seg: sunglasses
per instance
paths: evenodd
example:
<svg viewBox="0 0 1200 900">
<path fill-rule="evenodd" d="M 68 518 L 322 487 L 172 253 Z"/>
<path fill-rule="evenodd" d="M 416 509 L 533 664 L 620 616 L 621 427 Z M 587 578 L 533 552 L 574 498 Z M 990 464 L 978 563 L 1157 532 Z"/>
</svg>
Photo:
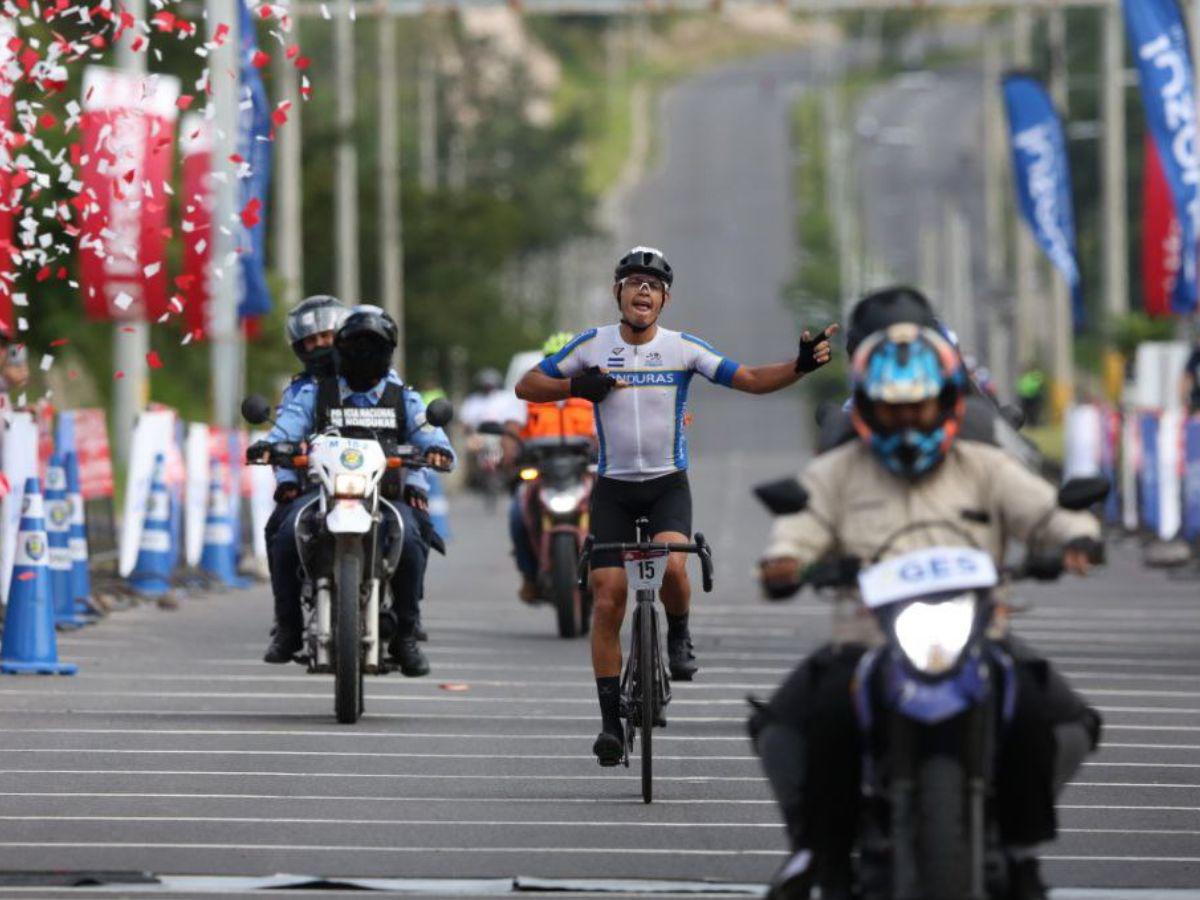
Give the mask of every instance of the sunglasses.
<svg viewBox="0 0 1200 900">
<path fill-rule="evenodd" d="M 636 291 L 640 291 L 642 287 L 647 287 L 652 293 L 662 293 L 665 289 L 665 284 L 659 279 L 651 276 L 637 275 L 624 277 L 621 281 L 622 286 L 627 286 L 632 288 Z"/>
</svg>

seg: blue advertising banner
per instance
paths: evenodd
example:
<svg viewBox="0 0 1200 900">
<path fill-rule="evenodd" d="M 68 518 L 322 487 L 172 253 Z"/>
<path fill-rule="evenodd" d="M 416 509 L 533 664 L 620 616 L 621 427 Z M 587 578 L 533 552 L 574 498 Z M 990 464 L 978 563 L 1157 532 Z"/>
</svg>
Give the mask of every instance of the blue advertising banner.
<svg viewBox="0 0 1200 900">
<path fill-rule="evenodd" d="M 1139 78 L 1148 129 L 1154 140 L 1182 231 L 1182 258 L 1171 306 L 1176 313 L 1191 313 L 1197 306 L 1197 237 L 1200 233 L 1200 158 L 1198 154 L 1196 128 L 1197 116 L 1193 68 L 1189 53 L 1187 36 L 1176 0 L 1125 0 L 1123 7 L 1133 57 L 1139 69 Z"/>
<path fill-rule="evenodd" d="M 1070 173 L 1064 134 L 1060 118 L 1043 86 L 1032 76 L 1013 72 L 1003 78 L 1002 85 L 1009 121 L 1018 204 L 1038 243 L 1066 280 L 1071 290 L 1074 328 L 1079 331 L 1084 322 L 1082 286 L 1076 251 L 1076 238 Z"/>
<path fill-rule="evenodd" d="M 265 271 L 265 243 L 266 237 L 265 214 L 270 182 L 272 149 L 271 130 L 271 110 L 265 88 L 255 64 L 257 49 L 255 23 L 245 0 L 240 0 L 240 28 L 241 50 L 238 153 L 243 161 L 239 175 L 242 233 L 239 245 L 241 256 L 241 290 L 238 309 L 240 318 L 265 315 L 272 306 Z"/>
</svg>

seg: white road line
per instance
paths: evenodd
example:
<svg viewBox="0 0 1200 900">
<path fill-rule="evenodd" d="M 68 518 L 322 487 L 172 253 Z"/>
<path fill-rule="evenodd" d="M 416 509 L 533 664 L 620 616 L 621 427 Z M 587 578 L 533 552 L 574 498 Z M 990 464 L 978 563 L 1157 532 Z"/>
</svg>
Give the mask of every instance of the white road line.
<svg viewBox="0 0 1200 900">
<path fill-rule="evenodd" d="M 1200 807 L 1182 806 L 1136 805 L 1081 804 L 1060 804 L 1056 804 L 1058 810 L 1088 810 L 1101 809 L 1105 810 L 1171 812 L 1171 811 L 1192 813 L 1200 812 Z"/>
<path fill-rule="evenodd" d="M 197 717 L 226 719 L 231 718 L 271 719 L 280 717 L 280 709 L 255 710 L 213 709 L 200 710 L 102 709 L 46 710 L 35 712 L 25 709 L 0 709 L 0 715 L 11 714 L 24 716 L 39 715 L 100 716 L 107 718 L 120 715 L 141 718 Z M 467 711 L 456 713 L 415 712 L 409 713 L 380 713 L 368 710 L 365 719 L 412 722 L 427 719 L 468 719 L 474 721 L 495 721 L 514 722 L 514 713 L 492 714 Z M 744 726 L 747 716 L 682 716 L 668 715 L 669 723 L 709 724 L 727 722 Z M 598 714 L 584 715 L 555 715 L 539 713 L 525 715 L 525 719 L 533 718 L 541 722 L 598 722 Z M 302 711 L 294 711 L 293 715 L 299 718 L 313 715 Z M 478 736 L 489 736 L 481 732 Z"/>
<path fill-rule="evenodd" d="M 140 735 L 151 736 L 270 736 L 331 738 L 341 740 L 348 737 L 364 738 L 417 739 L 477 739 L 485 735 L 488 739 L 537 740 L 581 740 L 594 738 L 589 732 L 550 734 L 525 733 L 508 735 L 487 734 L 483 732 L 433 732 L 334 730 L 262 729 L 194 729 L 112 728 L 14 728 L 4 727 L 3 734 Z M 655 741 L 680 741 L 749 742 L 749 736 L 677 735 L 662 733 L 655 735 Z"/>
<path fill-rule="evenodd" d="M 499 826 L 612 828 L 621 829 L 628 827 L 651 828 L 738 828 L 783 830 L 782 821 L 758 822 L 697 822 L 692 820 L 679 822 L 614 820 L 599 821 L 593 820 L 442 819 L 381 819 L 302 817 L 228 817 L 224 816 L 82 815 L 56 815 L 0 816 L 0 821 L 67 822 L 104 822 L 278 824 L 371 826 Z"/>
<path fill-rule="evenodd" d="M 257 771 L 160 770 L 73 769 L 0 769 L 0 776 L 57 775 L 97 775 L 142 777 L 153 776 L 216 777 L 241 777 L 322 778 L 425 780 L 466 780 L 529 781 L 532 777 L 539 781 L 596 781 L 600 780 L 640 782 L 639 775 L 607 774 L 584 775 L 524 774 L 440 774 L 416 773 L 322 773 L 307 771 L 287 772 Z M 766 784 L 765 778 L 760 776 L 683 776 L 655 775 L 655 781 L 691 783 L 753 782 Z M 582 754 L 578 758 L 581 763 L 595 764 L 593 759 Z M 1200 787 L 1200 785 L 1179 785 L 1183 787 Z"/>
<path fill-rule="evenodd" d="M 424 753 L 381 751 L 355 751 L 218 749 L 199 749 L 97 748 L 0 748 L 0 754 L 61 754 L 72 755 L 89 754 L 149 755 L 275 756 L 292 757 L 323 757 L 445 759 L 479 759 L 496 760 L 496 753 Z M 713 761 L 758 762 L 758 757 L 753 755 L 720 756 L 711 755 L 672 756 L 655 754 L 654 761 Z M 559 760 L 579 760 L 588 758 L 583 752 L 567 754 L 541 754 L 523 753 L 514 759 Z"/>
<path fill-rule="evenodd" d="M 1085 762 L 1084 767 L 1120 767 L 1153 768 L 1196 769 L 1200 768 L 1200 763 L 1142 762 L 1118 762 L 1097 761 L 1093 762 Z"/>
<path fill-rule="evenodd" d="M 515 804 L 584 804 L 593 806 L 605 803 L 625 803 L 627 799 L 617 796 L 606 798 L 584 798 L 556 797 L 542 798 L 520 797 L 434 797 L 412 796 L 348 795 L 247 794 L 241 793 L 179 792 L 67 791 L 0 791 L 2 797 L 50 798 L 135 799 L 183 799 L 216 800 L 291 801 L 374 803 L 410 802 L 455 804 L 492 803 Z M 655 805 L 684 805 L 688 806 L 729 805 L 776 805 L 772 799 L 716 799 L 704 798 L 656 799 Z"/>
<path fill-rule="evenodd" d="M 618 854 L 686 856 L 762 856 L 779 857 L 782 853 L 779 849 L 767 850 L 748 849 L 742 850 L 683 848 L 656 849 L 643 847 L 631 848 L 559 847 L 483 847 L 470 848 L 454 846 L 407 846 L 365 847 L 350 845 L 296 845 L 286 844 L 129 842 L 42 841 L 38 842 L 0 841 L 0 848 L 41 849 L 66 848 L 78 849 L 187 850 L 324 852 L 383 853 L 420 853 L 487 854 L 491 853 L 536 855 L 545 854 L 587 854 L 610 855 Z"/>
</svg>

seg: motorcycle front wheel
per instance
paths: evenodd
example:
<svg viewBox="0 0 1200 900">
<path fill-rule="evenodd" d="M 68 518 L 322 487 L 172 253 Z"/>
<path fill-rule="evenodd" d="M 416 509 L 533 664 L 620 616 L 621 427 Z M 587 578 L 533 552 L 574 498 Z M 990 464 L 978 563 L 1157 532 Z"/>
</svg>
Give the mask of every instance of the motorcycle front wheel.
<svg viewBox="0 0 1200 900">
<path fill-rule="evenodd" d="M 359 719 L 363 706 L 363 685 L 360 601 L 363 564 L 362 540 L 359 535 L 339 535 L 335 551 L 336 605 L 334 632 L 335 713 L 338 723 L 353 724 Z"/>
<path fill-rule="evenodd" d="M 971 876 L 969 862 L 970 857 L 965 814 L 965 775 L 962 765 L 956 760 L 943 755 L 931 755 L 923 761 L 918 771 L 915 846 L 922 897 L 932 900 L 960 900 L 970 895 Z"/>
<path fill-rule="evenodd" d="M 551 541 L 551 585 L 559 636 L 563 638 L 577 638 L 588 631 L 588 610 L 586 606 L 585 592 L 579 588 L 577 575 L 579 552 L 575 535 L 567 532 L 553 534 Z"/>
</svg>

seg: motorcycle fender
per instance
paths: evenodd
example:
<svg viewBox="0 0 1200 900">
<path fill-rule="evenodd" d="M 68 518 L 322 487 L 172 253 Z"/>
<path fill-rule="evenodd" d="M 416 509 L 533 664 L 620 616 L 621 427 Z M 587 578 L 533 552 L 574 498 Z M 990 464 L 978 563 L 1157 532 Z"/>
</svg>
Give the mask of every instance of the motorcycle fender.
<svg viewBox="0 0 1200 900">
<path fill-rule="evenodd" d="M 988 677 L 984 662 L 978 658 L 966 660 L 951 677 L 929 682 L 918 679 L 906 672 L 899 660 L 892 660 L 887 679 L 887 696 L 889 704 L 907 718 L 929 725 L 933 725 L 950 719 L 982 700 L 988 689 Z"/>
<path fill-rule="evenodd" d="M 327 580 L 316 589 L 316 622 L 317 630 L 316 653 L 316 666 L 323 667 L 330 665 L 330 657 L 329 650 L 332 639 L 332 620 L 331 597 Z"/>
<path fill-rule="evenodd" d="M 364 534 L 370 531 L 373 522 L 372 517 L 360 500 L 338 500 L 326 517 L 326 527 L 329 532 L 335 534 Z"/>
<path fill-rule="evenodd" d="M 380 646 L 379 633 L 380 582 L 376 577 L 370 580 L 370 589 L 368 601 L 366 605 L 366 641 L 365 654 L 366 670 L 374 675 L 379 669 Z"/>
</svg>

